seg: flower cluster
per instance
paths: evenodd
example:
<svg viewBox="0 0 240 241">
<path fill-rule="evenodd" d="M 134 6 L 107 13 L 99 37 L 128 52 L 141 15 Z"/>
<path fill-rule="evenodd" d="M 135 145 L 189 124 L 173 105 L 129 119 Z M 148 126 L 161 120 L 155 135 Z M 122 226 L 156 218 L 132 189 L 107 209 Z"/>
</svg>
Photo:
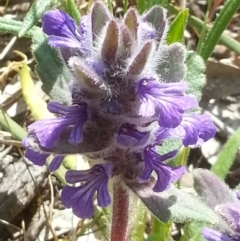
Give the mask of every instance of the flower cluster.
<svg viewBox="0 0 240 241">
<path fill-rule="evenodd" d="M 157 5 L 141 16 L 134 8 L 130 8 L 126 13 L 123 19 L 114 18 L 102 1 L 95 1 L 89 14 L 82 17 L 79 27 L 69 15 L 59 10 L 53 10 L 46 13 L 43 18 L 43 30 L 48 36 L 49 45 L 57 49 L 73 74 L 69 87 L 72 98 L 72 106 L 66 106 L 53 102 L 48 103 L 49 111 L 56 114 L 57 118 L 38 121 L 29 126 L 29 134 L 23 145 L 27 148 L 26 156 L 36 164 L 43 165 L 47 155 L 55 155 L 49 170 L 57 170 L 64 156 L 72 154 L 82 154 L 91 159 L 91 169 L 82 171 L 69 170 L 66 175 L 66 181 L 71 184 L 81 183 L 81 185 L 64 187 L 62 194 L 62 201 L 65 206 L 71 208 L 76 215 L 82 218 L 92 217 L 93 213 L 93 200 L 95 192 L 99 206 L 104 207 L 110 204 L 111 200 L 108 190 L 108 183 L 109 179 L 125 182 L 133 180 L 140 183 L 146 182 L 155 175 L 155 185 L 152 189 L 156 192 L 161 192 L 170 187 L 171 183 L 177 181 L 185 171 L 184 167 L 169 167 L 165 161 L 176 156 L 177 150 L 170 150 L 162 156 L 158 152 L 163 142 L 169 139 L 179 139 L 184 146 L 193 145 L 198 145 L 214 136 L 216 130 L 209 117 L 196 112 L 198 104 L 197 99 L 188 88 L 188 84 L 185 80 L 186 71 L 185 60 L 186 51 L 183 45 L 177 42 L 168 46 L 164 41 L 167 28 L 166 12 Z"/>
</svg>

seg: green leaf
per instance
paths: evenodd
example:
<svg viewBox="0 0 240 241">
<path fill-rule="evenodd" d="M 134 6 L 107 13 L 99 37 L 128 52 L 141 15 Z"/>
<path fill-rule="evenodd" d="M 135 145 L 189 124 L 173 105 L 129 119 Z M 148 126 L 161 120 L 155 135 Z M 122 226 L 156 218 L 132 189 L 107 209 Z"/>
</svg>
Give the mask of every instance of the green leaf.
<svg viewBox="0 0 240 241">
<path fill-rule="evenodd" d="M 153 218 L 153 228 L 152 232 L 149 236 L 146 241 L 156 241 L 154 240 L 168 241 L 170 237 L 171 226 L 172 222 L 170 221 L 166 223 L 163 223 L 158 220 L 159 219 Z"/>
<path fill-rule="evenodd" d="M 162 142 L 161 146 L 158 147 L 157 150 L 160 155 L 164 155 L 170 152 L 171 151 L 175 150 L 179 150 L 182 145 L 181 140 L 177 139 L 167 139 Z"/>
<path fill-rule="evenodd" d="M 178 14 L 170 26 L 167 37 L 167 43 L 170 44 L 176 42 L 183 42 L 184 40 L 184 30 L 185 30 L 188 17 L 189 10 L 186 8 Z"/>
<path fill-rule="evenodd" d="M 20 141 L 27 136 L 27 132 L 17 123 L 13 120 L 5 113 L 4 114 L 2 110 L 0 110 L 0 126 L 5 130 L 11 133 L 13 137 L 14 140 L 16 140 Z"/>
<path fill-rule="evenodd" d="M 240 43 L 236 40 L 230 37 L 226 34 L 222 33 L 219 39 L 219 42 L 227 47 L 231 50 L 239 54 L 240 54 Z M 204 23 L 199 19 L 191 15 L 189 15 L 188 21 L 188 25 L 192 27 L 198 29 L 196 30 L 201 31 L 203 27 Z M 168 11 L 172 14 L 177 15 L 179 11 L 178 10 L 177 8 L 170 4 L 168 4 L 167 7 Z M 209 32 L 211 30 L 211 26 L 207 25 L 205 29 Z"/>
<path fill-rule="evenodd" d="M 223 8 L 222 8 L 213 25 L 206 38 L 204 42 L 203 48 L 201 52 L 201 55 L 205 61 L 207 61 L 219 39 L 224 30 L 226 29 L 228 24 L 232 18 L 233 16 L 240 6 L 240 1 L 238 0 L 227 0 L 225 4 Z"/>
<path fill-rule="evenodd" d="M 188 93 L 191 94 L 192 94 L 197 97 L 198 100 L 200 100 L 202 93 L 202 88 L 205 82 L 205 77 L 204 73 L 205 69 L 205 64 L 203 60 L 199 55 L 192 51 L 188 51 L 187 54 L 186 60 L 185 62 L 187 66 L 187 72 L 185 80 L 186 81 L 188 82 Z"/>
<path fill-rule="evenodd" d="M 186 223 L 183 232 L 184 232 L 182 237 L 181 237 L 180 241 L 206 241 L 201 235 L 201 231 L 206 225 L 203 224 L 189 223 L 190 222 Z"/>
<path fill-rule="evenodd" d="M 48 45 L 46 35 L 39 28 L 39 31 L 36 31 L 33 40 L 32 51 L 33 49 L 33 54 L 37 62 L 36 69 L 38 75 L 43 83 L 43 89 L 51 98 L 51 99 L 60 103 L 69 104 L 71 103 L 71 95 L 68 84 L 72 77 L 71 73 L 57 51 Z"/>
<path fill-rule="evenodd" d="M 145 7 L 146 1 L 144 0 L 137 0 L 137 8 L 140 14 L 141 14 L 145 11 L 146 7 L 146 5 Z"/>
<path fill-rule="evenodd" d="M 236 155 L 237 154 L 240 142 L 240 126 L 236 131 L 228 140 L 223 147 L 218 156 L 216 163 L 212 166 L 211 171 L 217 175 L 220 179 L 224 180 L 232 165 Z"/>
<path fill-rule="evenodd" d="M 182 146 L 177 156 L 168 162 L 168 166 L 170 164 L 172 166 L 185 166 L 187 162 L 188 157 L 190 153 L 190 149 L 191 148 L 187 147 Z"/>
<path fill-rule="evenodd" d="M 144 235 L 146 227 L 147 215 L 145 206 L 142 204 L 140 200 L 135 197 L 134 198 L 134 202 L 131 203 L 131 207 L 130 216 L 135 217 L 132 220 L 133 225 L 131 233 L 132 233 L 131 237 L 131 241 L 141 241 L 144 239 Z"/>
<path fill-rule="evenodd" d="M 212 0 L 209 0 L 207 4 L 207 11 L 206 11 L 203 24 L 200 36 L 198 43 L 196 52 L 199 54 L 201 54 L 202 48 L 206 33 L 208 19 L 209 17 L 209 12 L 211 11 L 212 5 Z"/>
<path fill-rule="evenodd" d="M 145 0 L 146 2 L 146 10 L 147 10 L 156 5 L 161 5 L 159 6 L 165 7 L 167 6 L 168 0 Z"/>
<path fill-rule="evenodd" d="M 75 1 L 73 0 L 66 0 L 66 6 L 68 14 L 72 17 L 77 24 L 79 24 L 81 16 L 76 4 L 75 5 Z"/>
<path fill-rule="evenodd" d="M 20 30 L 18 34 L 19 37 L 21 37 L 25 35 L 27 31 L 29 31 L 39 20 L 46 11 L 50 9 L 50 8 L 53 4 L 54 1 L 52 0 L 35 0 L 31 7 L 24 18 L 21 29 Z"/>
<path fill-rule="evenodd" d="M 183 223 L 187 222 L 187 221 L 204 223 L 209 224 L 213 224 L 217 223 L 219 218 L 214 211 L 203 203 L 200 199 L 174 187 L 173 186 L 163 192 L 158 193 L 153 191 L 152 189 L 156 182 L 152 179 L 147 183 L 138 183 L 126 182 L 127 186 L 140 198 L 145 205 L 152 213 L 152 214 L 162 222 L 166 223 L 171 219 L 176 222 Z"/>
<path fill-rule="evenodd" d="M 157 51 L 157 56 L 158 54 L 159 58 L 156 68 L 157 72 L 165 82 L 178 82 L 183 80 L 186 76 L 186 70 L 187 70 L 185 62 L 186 56 L 187 51 L 184 45 L 180 43 L 174 43 L 172 44 L 163 46 L 160 51 Z"/>
<path fill-rule="evenodd" d="M 200 169 L 194 169 L 193 175 L 194 181 L 194 188 L 197 193 L 202 200 L 210 207 L 213 209 L 217 206 L 222 204 L 231 203 L 237 202 L 237 197 L 235 193 L 227 186 L 225 182 L 219 179 L 215 174 L 210 171 L 206 169 L 202 169 L 198 168 Z"/>
<path fill-rule="evenodd" d="M 19 21 L 8 19 L 4 17 L 0 17 L 0 32 L 9 33 L 13 34 L 18 35 L 19 32 L 22 25 L 22 23 L 23 22 Z M 24 34 L 24 37 L 30 37 L 30 38 L 34 36 L 35 31 L 37 31 L 38 27 L 35 26 L 34 28 Z"/>
</svg>

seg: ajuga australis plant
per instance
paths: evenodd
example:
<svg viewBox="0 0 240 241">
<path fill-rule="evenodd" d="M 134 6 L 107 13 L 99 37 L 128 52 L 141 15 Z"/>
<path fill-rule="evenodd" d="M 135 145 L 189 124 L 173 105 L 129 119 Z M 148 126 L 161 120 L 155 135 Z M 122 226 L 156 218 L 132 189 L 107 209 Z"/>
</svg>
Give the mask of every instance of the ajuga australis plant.
<svg viewBox="0 0 240 241">
<path fill-rule="evenodd" d="M 70 105 L 65 105 L 55 102 L 49 102 L 48 107 L 49 112 L 56 114 L 56 118 L 37 121 L 28 127 L 28 137 L 22 142 L 26 148 L 26 157 L 39 165 L 44 165 L 46 158 L 50 155 L 55 155 L 49 167 L 50 171 L 56 170 L 61 164 L 64 156 L 79 154 L 85 155 L 89 161 L 91 168 L 87 170 L 69 170 L 66 174 L 66 180 L 69 185 L 64 187 L 61 195 L 63 204 L 68 208 L 72 208 L 74 214 L 81 218 L 90 218 L 94 212 L 93 200 L 96 193 L 97 202 L 100 207 L 105 207 L 113 203 L 113 215 L 111 236 L 112 240 L 128 240 L 129 193 L 133 191 L 156 216 L 160 217 L 176 201 L 166 197 L 169 202 L 161 206 L 159 193 L 171 188 L 171 184 L 179 179 L 186 170 L 183 166 L 171 167 L 166 162 L 176 155 L 180 145 L 189 146 L 198 146 L 215 135 L 216 129 L 207 115 L 199 114 L 198 107 L 199 96 L 195 96 L 196 91 L 193 86 L 201 89 L 203 83 L 189 81 L 188 70 L 185 63 L 187 56 L 186 48 L 180 43 L 175 43 L 168 46 L 165 42 L 165 38 L 168 27 L 165 10 L 157 5 L 141 16 L 134 8 L 130 8 L 122 19 L 117 19 L 112 16 L 102 1 L 96 1 L 88 15 L 82 17 L 79 27 L 69 15 L 59 10 L 51 10 L 44 15 L 42 21 L 42 29 L 47 36 L 49 45 L 57 50 L 72 73 L 69 88 L 71 95 Z M 181 142 L 178 146 L 170 145 L 164 150 L 164 144 L 172 140 Z M 199 57 L 200 65 L 203 63 Z M 70 185 L 78 183 L 82 185 Z"/>
</svg>

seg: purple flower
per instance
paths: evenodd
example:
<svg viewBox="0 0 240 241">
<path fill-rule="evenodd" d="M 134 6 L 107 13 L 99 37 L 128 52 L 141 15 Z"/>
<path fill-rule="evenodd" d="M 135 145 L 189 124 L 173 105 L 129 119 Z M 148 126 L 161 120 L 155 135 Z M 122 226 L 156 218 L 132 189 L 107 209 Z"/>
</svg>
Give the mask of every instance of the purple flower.
<svg viewBox="0 0 240 241">
<path fill-rule="evenodd" d="M 42 166 L 46 164 L 46 159 L 50 156 L 49 154 L 41 153 L 38 152 L 31 149 L 26 148 L 25 157 L 35 164 L 35 165 Z M 64 156 L 60 155 L 55 155 L 50 164 L 49 167 L 50 172 L 53 172 L 57 170 L 60 166 L 61 165 L 64 158 Z"/>
<path fill-rule="evenodd" d="M 222 233 L 215 230 L 211 228 L 204 228 L 201 233 L 204 238 L 209 241 L 236 241 L 240 240 L 240 239 L 237 240 L 223 234 Z"/>
<path fill-rule="evenodd" d="M 48 41 L 50 45 L 54 47 L 65 48 L 74 48 L 79 49 L 81 53 L 87 55 L 89 52 L 89 48 L 88 44 L 91 44 L 91 40 L 90 36 L 91 32 L 90 30 L 91 26 L 89 26 L 89 20 L 87 16 L 81 18 L 80 26 L 77 27 L 73 19 L 66 13 L 56 9 L 57 10 L 52 10 L 48 12 L 43 16 L 42 20 L 42 24 L 43 30 L 49 37 Z"/>
<path fill-rule="evenodd" d="M 111 179 L 113 166 L 109 163 L 104 164 L 94 165 L 91 169 L 83 171 L 77 171 L 71 170 L 66 173 L 66 182 L 74 184 L 80 182 L 85 182 L 80 186 L 76 187 L 72 187 L 68 186 L 64 187 L 62 193 L 62 201 L 64 205 L 68 208 L 73 208 L 73 213 L 79 217 L 84 218 L 90 218 L 93 214 L 94 211 L 93 200 L 95 192 L 97 192 L 97 199 L 99 207 L 106 207 L 111 203 L 111 199 L 108 192 L 108 181 L 110 177 Z"/>
<path fill-rule="evenodd" d="M 147 79 L 145 78 L 140 80 L 137 86 L 137 92 L 140 98 L 140 103 L 139 116 L 151 117 L 156 115 L 159 116 L 159 125 L 163 127 L 173 128 L 179 125 L 182 119 L 183 113 L 188 110 L 197 106 L 197 102 L 195 98 L 191 96 L 187 96 L 183 93 L 187 90 L 187 84 L 183 82 L 179 83 L 160 83 L 153 79 Z"/>
<path fill-rule="evenodd" d="M 228 222 L 230 227 L 240 234 L 240 203 L 226 203 L 228 204 L 223 204 L 218 206 L 217 205 L 215 209 L 217 213 L 221 216 Z"/>
<path fill-rule="evenodd" d="M 46 161 L 46 160 L 49 156 L 49 154 L 43 153 L 38 152 L 31 149 L 26 148 L 25 157 L 35 164 L 41 166 L 45 165 Z"/>
<path fill-rule="evenodd" d="M 48 168 L 49 168 L 50 172 L 54 172 L 55 171 L 60 167 L 63 161 L 64 157 L 64 156 L 59 155 L 55 155 L 50 164 Z"/>
<path fill-rule="evenodd" d="M 153 189 L 156 192 L 160 192 L 165 190 L 169 188 L 171 184 L 172 183 L 176 181 L 184 174 L 185 170 L 186 169 L 182 166 L 176 167 L 171 167 L 163 163 L 165 160 L 173 158 L 177 153 L 177 151 L 173 151 L 162 156 L 155 152 L 154 148 L 147 148 L 144 150 L 143 157 L 145 165 L 145 168 L 140 178 L 142 180 L 148 180 L 150 177 L 153 171 L 156 172 L 157 176 L 157 181 Z"/>
<path fill-rule="evenodd" d="M 182 139 L 182 142 L 184 146 L 196 145 L 196 146 L 202 144 L 202 143 L 207 141 L 214 136 L 216 132 L 216 128 L 213 124 L 209 116 L 204 114 L 205 115 L 189 114 L 185 114 L 182 116 L 182 120 L 180 124 L 175 128 L 159 128 L 159 129 L 155 134 L 155 138 L 156 142 L 160 142 L 162 141 L 166 138 L 175 138 Z"/>
<path fill-rule="evenodd" d="M 75 145 L 82 141 L 83 128 L 88 119 L 87 108 L 86 104 L 82 103 L 78 105 L 74 105 L 69 107 L 67 107 L 55 102 L 49 102 L 48 107 L 49 111 L 60 115 L 60 117 L 56 118 L 40 120 L 32 124 L 28 127 L 30 131 L 35 133 L 41 145 L 46 148 L 51 148 L 59 138 L 61 134 L 67 127 L 71 126 L 71 131 L 69 139 L 68 138 L 69 142 Z"/>
<path fill-rule="evenodd" d="M 197 99 L 194 95 L 200 90 L 194 90 L 194 86 L 200 86 L 200 79 L 196 78 L 193 83 L 186 71 L 186 55 L 186 48 L 179 43 L 169 46 L 165 44 L 167 25 L 166 12 L 159 6 L 153 7 L 142 16 L 133 8 L 128 9 L 123 19 L 116 19 L 108 10 L 103 1 L 95 1 L 88 15 L 82 17 L 79 27 L 69 15 L 59 10 L 53 10 L 46 13 L 43 18 L 43 32 L 48 35 L 48 41 L 51 46 L 61 52 L 63 59 L 62 63 L 71 73 L 71 79 L 65 81 L 69 82 L 68 94 L 72 99 L 62 101 L 71 105 L 66 106 L 53 102 L 48 104 L 49 111 L 56 114 L 56 118 L 37 121 L 29 126 L 29 134 L 26 155 L 36 163 L 43 165 L 49 155 L 55 156 L 49 167 L 51 171 L 55 170 L 61 165 L 64 154 L 81 154 L 91 158 L 91 169 L 84 171 L 69 170 L 66 175 L 66 181 L 73 184 L 80 182 L 81 186 L 70 186 L 64 187 L 62 194 L 63 205 L 72 209 L 76 215 L 83 218 L 91 217 L 93 213 L 93 199 L 96 192 L 99 206 L 104 207 L 110 204 L 110 198 L 107 187 L 108 179 L 115 175 L 119 176 L 112 182 L 118 181 L 123 186 L 130 182 L 140 186 L 151 182 L 155 173 L 157 177 L 154 188 L 150 187 L 150 191 L 161 192 L 170 187 L 172 183 L 178 180 L 185 171 L 184 167 L 169 167 L 166 161 L 176 155 L 177 151 L 165 150 L 166 155 L 160 156 L 154 146 L 159 146 L 169 139 L 179 138 L 184 145 L 198 145 L 212 137 L 216 131 L 209 118 L 205 115 L 196 115 Z"/>
<path fill-rule="evenodd" d="M 125 146 L 129 148 L 140 147 L 141 147 L 146 144 L 149 139 L 150 135 L 150 131 L 141 132 L 136 129 L 137 128 L 132 125 L 128 124 L 125 124 L 120 127 L 117 137 L 117 141 L 119 145 Z"/>
</svg>

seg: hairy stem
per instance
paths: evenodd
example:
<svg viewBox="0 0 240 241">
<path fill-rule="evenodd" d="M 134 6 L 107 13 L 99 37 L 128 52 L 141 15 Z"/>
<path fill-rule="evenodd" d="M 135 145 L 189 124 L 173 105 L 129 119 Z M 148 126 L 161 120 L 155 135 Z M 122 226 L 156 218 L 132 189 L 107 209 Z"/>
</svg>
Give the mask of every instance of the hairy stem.
<svg viewBox="0 0 240 241">
<path fill-rule="evenodd" d="M 122 187 L 120 183 L 116 183 L 114 184 L 113 193 L 113 206 L 112 219 L 110 239 L 112 241 L 127 241 L 129 237 L 128 236 L 128 228 L 129 202 L 129 198 L 128 191 L 124 188 Z"/>
</svg>

